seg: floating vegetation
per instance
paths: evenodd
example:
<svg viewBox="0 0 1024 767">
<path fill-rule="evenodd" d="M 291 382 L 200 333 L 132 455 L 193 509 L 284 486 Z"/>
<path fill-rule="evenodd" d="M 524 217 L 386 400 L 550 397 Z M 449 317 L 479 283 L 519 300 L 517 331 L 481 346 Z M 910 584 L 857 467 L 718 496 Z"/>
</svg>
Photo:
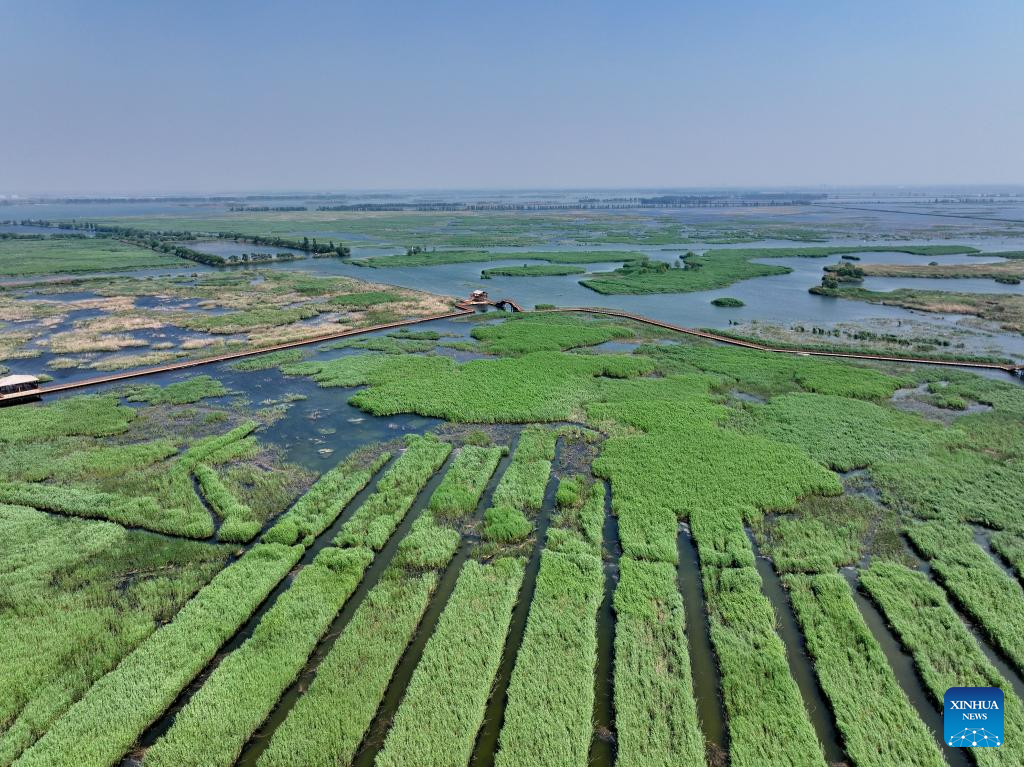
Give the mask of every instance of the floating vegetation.
<svg viewBox="0 0 1024 767">
<path fill-rule="evenodd" d="M 745 303 L 739 299 L 731 297 L 720 297 L 712 300 L 711 304 L 718 307 L 736 308 L 745 306 Z"/>
<path fill-rule="evenodd" d="M 177 405 L 194 403 L 206 398 L 218 397 L 228 395 L 228 391 L 220 381 L 207 375 L 201 375 L 192 377 L 184 381 L 168 384 L 163 386 L 147 384 L 128 386 L 125 391 L 126 400 L 133 402 L 145 402 L 152 405 L 172 404 Z"/>
</svg>

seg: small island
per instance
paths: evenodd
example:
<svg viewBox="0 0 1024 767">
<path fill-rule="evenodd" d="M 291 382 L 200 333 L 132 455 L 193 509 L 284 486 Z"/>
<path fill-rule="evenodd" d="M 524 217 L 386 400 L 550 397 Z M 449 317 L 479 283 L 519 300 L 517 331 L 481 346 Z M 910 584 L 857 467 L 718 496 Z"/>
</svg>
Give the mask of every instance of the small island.
<svg viewBox="0 0 1024 767">
<path fill-rule="evenodd" d="M 711 304 L 718 307 L 731 307 L 733 308 L 746 306 L 742 300 L 732 297 L 721 297 L 712 300 Z"/>
</svg>

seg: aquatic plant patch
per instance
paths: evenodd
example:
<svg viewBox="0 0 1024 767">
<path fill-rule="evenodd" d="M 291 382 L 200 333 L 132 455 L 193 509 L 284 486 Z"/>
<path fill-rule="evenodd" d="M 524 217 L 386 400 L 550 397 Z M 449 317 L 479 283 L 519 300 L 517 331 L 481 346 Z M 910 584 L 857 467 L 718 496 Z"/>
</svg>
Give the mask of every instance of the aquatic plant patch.
<svg viewBox="0 0 1024 767">
<path fill-rule="evenodd" d="M 226 547 L 164 538 L 106 523 L 53 516 L 25 507 L 0 505 L 0 537 L 6 542 L 0 552 L 0 590 L 4 595 L 4 608 L 0 612 L 0 690 L 0 765 L 9 765 L 79 699 L 85 691 L 163 623 L 171 619 L 184 603 L 224 565 L 230 553 Z"/>
<path fill-rule="evenodd" d="M 378 481 L 375 492 L 367 499 L 345 523 L 335 538 L 335 544 L 341 546 L 364 546 L 379 551 L 384 545 L 412 507 L 417 496 L 431 478 L 441 467 L 452 450 L 450 443 L 440 441 L 432 435 L 419 436 L 411 435 L 406 439 L 406 449 Z"/>
<path fill-rule="evenodd" d="M 52 239 L 0 239 L 0 276 L 25 277 L 58 273 L 73 273 L 126 270 L 155 267 L 183 267 L 189 264 L 185 260 L 114 240 L 102 238 L 56 238 Z"/>
<path fill-rule="evenodd" d="M 397 767 L 410 764 L 443 766 L 469 762 L 500 660 L 514 605 L 524 574 L 524 561 L 514 558 L 501 558 L 486 566 L 474 560 L 466 562 L 434 631 L 427 643 L 376 763 L 382 767 Z"/>
<path fill-rule="evenodd" d="M 498 767 L 524 766 L 583 767 L 587 765 L 593 729 L 594 675 L 597 648 L 596 613 L 604 592 L 604 577 L 600 558 L 595 555 L 571 555 L 548 550 L 543 552 L 524 637 L 518 652 L 508 691 L 508 700 L 495 763 Z"/>
<path fill-rule="evenodd" d="M 683 603 L 677 586 L 675 568 L 666 562 L 646 562 L 626 556 L 619 561 L 621 577 L 614 594 L 615 626 L 615 661 L 614 696 L 619 762 L 625 767 L 684 765 L 696 767 L 705 764 L 704 740 L 698 720 L 690 670 L 690 660 L 685 633 Z"/>
<path fill-rule="evenodd" d="M 760 576 L 753 564 L 753 553 L 744 533 L 740 515 L 725 508 L 719 512 L 704 508 L 692 516 L 691 530 L 699 552 L 711 634 L 721 671 L 723 697 L 728 716 L 730 763 L 738 766 L 772 764 L 822 767 L 825 763 L 820 745 L 788 666 L 785 647 L 776 632 L 776 616 L 771 604 L 762 592 Z"/>
<path fill-rule="evenodd" d="M 272 352 L 242 359 L 231 364 L 232 369 L 245 372 L 271 369 L 284 364 L 292 364 L 302 361 L 306 354 L 300 349 L 291 349 Z"/>
<path fill-rule="evenodd" d="M 75 435 L 98 437 L 111 436 L 126 431 L 137 415 L 134 409 L 121 406 L 117 395 L 112 394 L 71 397 L 50 403 L 0 409 L 0 443 L 22 443 L 51 440 L 57 437 Z"/>
<path fill-rule="evenodd" d="M 857 765 L 868 767 L 942 767 L 945 763 L 932 735 L 909 703 L 881 649 L 861 615 L 843 577 L 835 573 L 785 576 L 784 580 L 814 663 L 817 678 L 832 707 L 846 750 Z"/>
<path fill-rule="evenodd" d="M 800 501 L 793 513 L 760 520 L 753 525 L 761 552 L 771 559 L 776 570 L 782 573 L 804 572 L 813 573 L 827 573 L 855 563 L 861 556 L 866 544 L 865 540 L 872 525 L 880 525 L 881 509 L 866 498 L 847 495 L 835 496 L 811 496 Z M 887 532 L 893 535 L 899 535 L 890 521 Z M 881 534 L 882 530 L 874 530 L 874 536 Z"/>
<path fill-rule="evenodd" d="M 990 539 L 993 550 L 1014 568 L 1019 581 L 1024 582 L 1024 535 L 1014 532 L 1003 531 L 992 533 Z"/>
<path fill-rule="evenodd" d="M 256 762 L 261 767 L 292 767 L 297 764 L 328 767 L 350 764 L 371 723 L 403 651 L 410 640 L 436 586 L 438 577 L 434 571 L 414 576 L 405 576 L 396 571 L 384 577 L 368 594 L 337 641 L 320 664 L 309 688 L 298 700 L 283 723 L 276 730 L 267 749 Z"/>
<path fill-rule="evenodd" d="M 1005 693 L 1004 719 L 1006 738 L 1002 747 L 971 750 L 971 756 L 983 767 L 1008 767 L 1024 761 L 1024 708 L 1008 684 L 987 659 L 961 620 L 949 605 L 941 588 L 933 583 L 923 574 L 894 563 L 873 563 L 870 568 L 861 572 L 861 584 L 881 609 L 903 645 L 913 656 L 918 671 L 935 705 L 941 705 L 947 688 L 963 686 L 999 686 Z"/>
<path fill-rule="evenodd" d="M 432 495 L 429 504 L 429 509 L 435 517 L 448 521 L 462 520 L 471 515 L 478 505 L 488 481 L 494 473 L 505 449 L 498 447 L 491 448 L 467 445 L 460 449 L 440 484 Z"/>
<path fill-rule="evenodd" d="M 326 548 L 319 553 L 312 563 L 302 569 L 289 587 L 262 618 L 250 638 L 220 663 L 209 678 L 177 715 L 171 728 L 146 752 L 146 763 L 155 767 L 216 766 L 233 764 L 251 735 L 270 712 L 278 698 L 301 671 L 310 653 L 344 603 L 356 588 L 373 557 L 371 552 L 363 548 L 345 549 Z"/>
<path fill-rule="evenodd" d="M 475 360 L 460 364 L 446 357 L 432 357 L 385 355 L 357 355 L 324 362 L 308 362 L 283 367 L 285 374 L 312 376 L 323 387 L 370 385 L 349 398 L 351 403 L 376 415 L 392 415 L 408 411 L 459 422 L 498 423 L 519 423 L 569 420 L 587 397 L 597 393 L 600 377 L 632 377 L 648 372 L 654 365 L 647 359 L 623 355 L 567 355 L 539 351 L 517 359 Z"/>
<path fill-rule="evenodd" d="M 974 541 L 969 529 L 961 525 L 937 522 L 909 525 L 907 533 L 915 548 L 928 558 L 936 577 L 957 604 L 961 606 L 1000 652 L 1009 659 L 1018 670 L 1024 670 L 1024 590 L 1016 580 L 1006 574 Z"/>
<path fill-rule="evenodd" d="M 187 380 L 168 384 L 164 386 L 148 384 L 135 385 L 127 387 L 125 391 L 126 399 L 131 402 L 143 402 L 153 405 L 171 404 L 176 405 L 195 403 L 203 399 L 223 396 L 229 393 L 220 381 L 207 375 L 193 376 Z"/>
<path fill-rule="evenodd" d="M 221 572 L 182 608 L 171 623 L 159 629 L 88 690 L 17 762 L 22 767 L 75 763 L 84 767 L 104 767 L 120 759 L 149 724 L 153 722 L 212 658 L 220 646 L 234 633 L 299 559 L 302 548 L 269 544 L 257 546 Z"/>
<path fill-rule="evenodd" d="M 376 451 L 371 448 L 356 453 L 320 477 L 298 501 L 263 536 L 263 541 L 291 544 L 302 541 L 310 541 L 328 528 L 357 493 L 368 485 L 374 475 L 390 459 L 391 453 L 384 451 Z"/>
<path fill-rule="evenodd" d="M 593 346 L 612 340 L 635 337 L 633 331 L 620 323 L 604 322 L 577 315 L 522 314 L 499 324 L 478 326 L 471 331 L 472 337 L 478 340 L 486 352 L 503 356 L 512 356 L 541 351 L 563 351 L 574 348 Z"/>
<path fill-rule="evenodd" d="M 586 273 L 586 269 L 578 266 L 549 264 L 551 265 L 526 265 L 514 267 L 498 267 L 481 270 L 481 279 L 488 279 L 499 276 L 516 277 L 529 277 L 562 276 Z"/>
<path fill-rule="evenodd" d="M 629 261 L 644 258 L 643 254 L 633 251 L 528 251 L 500 252 L 477 250 L 436 250 L 411 253 L 403 255 L 387 256 L 352 260 L 353 265 L 378 268 L 436 266 L 435 265 L 511 260 L 532 260 L 545 261 L 556 264 L 576 264 Z"/>
<path fill-rule="evenodd" d="M 262 522 L 254 516 L 252 509 L 239 501 L 224 484 L 215 470 L 205 464 L 198 464 L 194 470 L 204 496 L 222 521 L 218 534 L 219 539 L 224 541 L 246 543 L 258 534 L 262 526 Z"/>
<path fill-rule="evenodd" d="M 17 482 L 0 482 L 0 503 L 29 506 L 33 508 L 86 518 L 103 519 L 124 525 L 193 538 L 209 538 L 213 532 L 213 524 L 208 515 L 197 517 L 186 510 L 178 508 L 164 508 L 152 497 L 132 497 L 49 484 Z"/>
</svg>

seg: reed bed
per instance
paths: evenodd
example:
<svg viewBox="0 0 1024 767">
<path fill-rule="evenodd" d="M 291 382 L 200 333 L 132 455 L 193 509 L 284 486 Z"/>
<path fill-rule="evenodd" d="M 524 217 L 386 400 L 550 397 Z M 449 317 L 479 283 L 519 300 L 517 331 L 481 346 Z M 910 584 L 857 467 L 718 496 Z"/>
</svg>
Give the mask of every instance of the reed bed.
<svg viewBox="0 0 1024 767">
<path fill-rule="evenodd" d="M 115 669 L 97 681 L 18 761 L 19 767 L 39 767 L 73 763 L 81 767 L 107 767 L 121 758 L 141 734 L 174 700 L 181 691 L 210 661 L 218 649 L 245 621 L 300 558 L 302 549 L 275 544 L 258 545 L 219 574 L 182 608 L 171 623 L 159 629 L 120 662 Z"/>
</svg>

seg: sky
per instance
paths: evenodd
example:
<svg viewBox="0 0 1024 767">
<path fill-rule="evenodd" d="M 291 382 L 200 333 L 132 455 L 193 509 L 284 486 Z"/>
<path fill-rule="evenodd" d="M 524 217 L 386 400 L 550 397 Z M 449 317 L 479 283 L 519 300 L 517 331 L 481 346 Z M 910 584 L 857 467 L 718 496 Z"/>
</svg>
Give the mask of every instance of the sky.
<svg viewBox="0 0 1024 767">
<path fill-rule="evenodd" d="M 673 1 L 349 2 L 194 0 L 0 0 L 0 194 L 97 194 L 400 189 L 594 188 L 1024 183 L 1024 1 L 876 0 Z"/>
</svg>

